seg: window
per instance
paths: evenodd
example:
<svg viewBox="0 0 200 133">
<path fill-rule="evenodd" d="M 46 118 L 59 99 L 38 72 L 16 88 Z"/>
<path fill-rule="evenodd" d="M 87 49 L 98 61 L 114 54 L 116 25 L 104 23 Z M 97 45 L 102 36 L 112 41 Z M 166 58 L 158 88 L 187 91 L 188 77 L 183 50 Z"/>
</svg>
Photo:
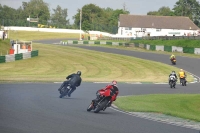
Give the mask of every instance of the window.
<svg viewBox="0 0 200 133">
<path fill-rule="evenodd" d="M 141 31 L 146 31 L 146 28 L 141 28 Z"/>
<path fill-rule="evenodd" d="M 131 30 L 133 29 L 129 27 L 125 27 L 125 30 Z"/>
<path fill-rule="evenodd" d="M 160 29 L 156 29 L 157 32 L 160 32 L 162 30 Z"/>
</svg>

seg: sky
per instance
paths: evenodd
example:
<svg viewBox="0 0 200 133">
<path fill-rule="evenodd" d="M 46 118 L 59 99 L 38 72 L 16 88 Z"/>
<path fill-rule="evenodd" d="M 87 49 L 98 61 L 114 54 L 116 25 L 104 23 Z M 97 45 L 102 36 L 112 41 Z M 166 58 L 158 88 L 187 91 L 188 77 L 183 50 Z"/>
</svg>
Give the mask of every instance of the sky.
<svg viewBox="0 0 200 133">
<path fill-rule="evenodd" d="M 77 9 L 79 9 L 83 7 L 84 5 L 89 4 L 95 4 L 95 5 L 100 7 L 101 8 L 105 8 L 109 7 L 115 10 L 118 9 L 123 9 L 123 5 L 125 5 L 126 10 L 127 10 L 131 13 L 129 14 L 140 15 L 145 15 L 150 11 L 158 11 L 159 8 L 164 7 L 162 6 L 168 7 L 171 9 L 173 8 L 175 4 L 178 0 L 42 0 L 50 5 L 49 6 L 49 7 L 52 14 L 52 9 L 54 9 L 59 5 L 63 8 L 61 9 L 67 8 L 68 10 L 68 15 L 67 19 L 69 19 L 71 24 L 72 24 L 74 20 L 71 18 L 77 13 Z M 16 9 L 20 7 L 21 6 L 23 1 L 25 2 L 29 2 L 31 0 L 0 0 L 0 4 L 2 5 L 6 5 L 8 6 Z M 200 0 L 196 0 L 198 1 Z"/>
</svg>

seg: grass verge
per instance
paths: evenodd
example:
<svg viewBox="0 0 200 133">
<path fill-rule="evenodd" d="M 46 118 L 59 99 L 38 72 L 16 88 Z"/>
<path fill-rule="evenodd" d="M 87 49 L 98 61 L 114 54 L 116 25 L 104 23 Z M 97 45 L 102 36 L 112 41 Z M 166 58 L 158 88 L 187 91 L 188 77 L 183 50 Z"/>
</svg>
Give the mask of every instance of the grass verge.
<svg viewBox="0 0 200 133">
<path fill-rule="evenodd" d="M 5 55 L 9 53 L 9 50 L 11 47 L 9 39 L 4 40 L 0 39 L 0 56 Z"/>
<path fill-rule="evenodd" d="M 119 98 L 115 101 L 115 105 L 121 109 L 126 111 L 133 112 L 153 112 L 160 113 L 177 117 L 186 118 L 184 119 L 189 119 L 200 122 L 200 94 L 153 94 L 149 95 L 130 96 L 122 97 L 117 97 Z"/>
<path fill-rule="evenodd" d="M 9 38 L 13 40 L 19 40 L 30 41 L 37 40 L 52 39 L 68 38 L 72 38 L 76 39 L 75 38 L 79 39 L 80 38 L 80 34 L 76 33 L 60 33 L 48 32 L 32 31 L 11 31 L 13 30 L 9 31 Z M 85 35 L 86 38 L 87 36 L 87 34 L 83 34 Z"/>
<path fill-rule="evenodd" d="M 3 82 L 23 81 L 30 82 L 44 82 L 63 81 L 68 74 L 81 70 L 82 72 L 83 81 L 110 81 L 114 79 L 123 82 L 165 82 L 168 80 L 168 76 L 172 69 L 173 70 L 178 71 L 179 69 L 169 65 L 167 65 L 157 62 L 140 59 L 132 57 L 114 54 L 85 50 L 80 48 L 68 47 L 57 45 L 38 44 L 34 44 L 33 47 L 35 50 L 39 50 L 39 56 L 29 59 L 6 63 L 0 63 L 0 74 L 1 72 L 0 81 Z M 194 79 L 190 76 L 188 76 L 188 81 L 192 81 Z"/>
</svg>

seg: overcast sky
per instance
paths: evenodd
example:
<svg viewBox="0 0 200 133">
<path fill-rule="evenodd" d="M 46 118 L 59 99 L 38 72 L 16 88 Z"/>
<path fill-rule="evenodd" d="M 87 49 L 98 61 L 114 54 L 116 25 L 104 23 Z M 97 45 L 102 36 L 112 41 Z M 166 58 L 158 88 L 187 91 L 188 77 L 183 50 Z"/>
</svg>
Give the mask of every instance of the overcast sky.
<svg viewBox="0 0 200 133">
<path fill-rule="evenodd" d="M 161 7 L 165 6 L 170 8 L 171 9 L 173 8 L 175 4 L 178 0 L 42 0 L 47 3 L 48 3 L 52 14 L 52 9 L 55 9 L 57 5 L 59 5 L 63 8 L 61 9 L 67 8 L 68 10 L 68 18 L 66 19 L 70 19 L 70 23 L 73 23 L 72 15 L 73 16 L 77 13 L 77 9 L 79 9 L 83 7 L 84 5 L 92 3 L 93 4 L 102 8 L 106 8 L 109 7 L 115 10 L 116 9 L 123 9 L 123 5 L 125 4 L 126 9 L 131 13 L 129 14 L 141 15 L 145 15 L 150 11 L 156 11 Z M 25 2 L 29 2 L 31 0 L 0 0 L 0 4 L 2 5 L 6 5 L 16 9 L 20 7 L 21 6 L 23 1 Z"/>
</svg>

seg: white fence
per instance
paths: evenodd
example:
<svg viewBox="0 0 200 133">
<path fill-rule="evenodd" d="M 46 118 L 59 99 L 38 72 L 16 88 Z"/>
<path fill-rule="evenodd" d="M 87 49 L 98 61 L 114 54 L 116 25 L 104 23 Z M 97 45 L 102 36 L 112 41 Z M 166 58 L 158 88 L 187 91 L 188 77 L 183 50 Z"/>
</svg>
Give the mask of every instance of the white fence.
<svg viewBox="0 0 200 133">
<path fill-rule="evenodd" d="M 64 29 L 48 28 L 43 28 L 27 27 L 19 27 L 11 26 L 9 27 L 4 27 L 4 30 L 8 30 L 21 31 L 34 31 L 45 32 L 49 32 L 64 33 L 86 33 L 82 30 L 74 29 Z M 110 37 L 114 35 L 111 34 L 106 32 L 94 31 L 89 31 L 88 30 L 89 34 L 95 34 L 101 36 L 99 35 L 108 36 Z"/>
</svg>

